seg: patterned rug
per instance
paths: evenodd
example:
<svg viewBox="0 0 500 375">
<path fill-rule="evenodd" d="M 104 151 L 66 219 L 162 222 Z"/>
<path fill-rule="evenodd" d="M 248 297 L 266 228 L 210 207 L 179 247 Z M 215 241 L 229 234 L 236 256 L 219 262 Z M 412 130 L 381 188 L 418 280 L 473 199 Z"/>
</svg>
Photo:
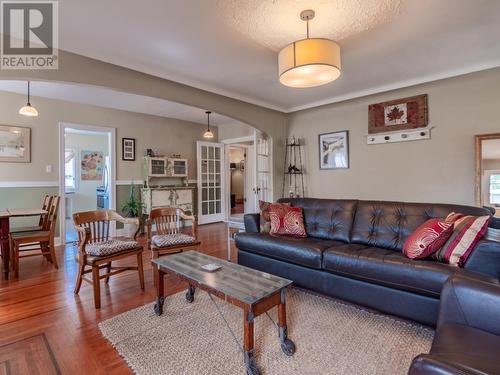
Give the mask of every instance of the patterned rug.
<svg viewBox="0 0 500 375">
<path fill-rule="evenodd" d="M 418 354 L 429 351 L 434 332 L 428 328 L 370 312 L 353 306 L 291 288 L 287 295 L 287 312 L 289 336 L 295 343 L 297 350 L 293 357 L 288 357 L 281 352 L 277 330 L 272 321 L 264 314 L 255 319 L 255 338 L 257 363 L 263 374 L 406 374 L 412 359 Z M 212 374 L 222 375 L 245 374 L 242 355 L 220 316 L 205 292 L 197 291 L 194 302 L 190 304 L 185 301 L 184 292 L 166 298 L 163 316 L 157 317 L 154 313 L 152 304 L 140 307 L 99 323 L 100 331 L 111 343 L 136 374 Z M 215 298 L 230 325 L 241 341 L 243 331 L 242 310 Z M 276 321 L 276 308 L 269 315 Z"/>
</svg>

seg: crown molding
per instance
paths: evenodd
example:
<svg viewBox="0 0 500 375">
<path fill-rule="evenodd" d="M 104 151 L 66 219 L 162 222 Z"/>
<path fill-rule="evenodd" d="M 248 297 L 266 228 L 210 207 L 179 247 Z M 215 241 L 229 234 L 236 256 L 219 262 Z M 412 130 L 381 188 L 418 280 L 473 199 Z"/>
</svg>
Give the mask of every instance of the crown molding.
<svg viewBox="0 0 500 375">
<path fill-rule="evenodd" d="M 297 106 L 289 108 L 285 113 L 291 113 L 309 109 L 321 106 L 358 98 L 413 86 L 468 74 L 490 69 L 496 68 L 500 66 L 500 60 L 496 60 L 489 62 L 480 64 L 470 67 L 446 71 L 446 72 L 436 74 L 398 82 L 386 85 L 377 86 L 372 88 L 356 91 L 348 94 L 336 96 L 330 98 L 312 102 L 307 104 Z"/>
</svg>

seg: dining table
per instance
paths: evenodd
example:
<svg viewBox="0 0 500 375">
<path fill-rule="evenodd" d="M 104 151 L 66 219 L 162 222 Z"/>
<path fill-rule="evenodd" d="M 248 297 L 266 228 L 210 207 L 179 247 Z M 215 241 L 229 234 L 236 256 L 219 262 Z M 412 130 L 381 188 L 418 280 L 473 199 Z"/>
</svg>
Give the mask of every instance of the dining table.
<svg viewBox="0 0 500 375">
<path fill-rule="evenodd" d="M 48 212 L 45 210 L 37 208 L 33 209 L 24 209 L 0 209 L 0 238 L 1 254 L 3 263 L 2 266 L 4 278 L 8 279 L 9 275 L 10 263 L 10 243 L 9 239 L 10 229 L 10 218 L 37 216 L 46 215 Z"/>
</svg>

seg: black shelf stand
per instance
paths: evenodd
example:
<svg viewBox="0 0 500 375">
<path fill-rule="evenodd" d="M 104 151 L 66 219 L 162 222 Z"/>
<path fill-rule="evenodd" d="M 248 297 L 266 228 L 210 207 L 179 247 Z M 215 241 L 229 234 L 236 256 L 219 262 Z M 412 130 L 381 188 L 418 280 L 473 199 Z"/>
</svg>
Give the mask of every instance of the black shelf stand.
<svg viewBox="0 0 500 375">
<path fill-rule="evenodd" d="M 284 163 L 284 173 L 282 187 L 282 197 L 305 197 L 304 167 L 302 160 L 302 152 L 303 146 L 300 139 L 293 137 L 289 139 L 286 139 L 286 143 Z M 287 186 L 289 194 L 285 195 Z"/>
</svg>

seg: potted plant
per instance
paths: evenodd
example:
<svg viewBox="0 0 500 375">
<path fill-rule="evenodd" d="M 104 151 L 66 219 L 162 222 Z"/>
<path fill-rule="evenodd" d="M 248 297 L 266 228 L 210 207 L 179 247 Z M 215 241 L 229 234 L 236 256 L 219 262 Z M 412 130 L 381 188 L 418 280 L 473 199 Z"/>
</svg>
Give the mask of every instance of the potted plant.
<svg viewBox="0 0 500 375">
<path fill-rule="evenodd" d="M 135 190 L 135 186 L 133 182 L 132 182 L 130 190 L 130 194 L 128 200 L 124 203 L 126 204 L 122 207 L 122 211 L 125 217 L 132 218 L 140 218 L 142 206 L 139 200 L 136 195 Z M 138 228 L 137 224 L 127 223 L 129 224 L 124 224 L 124 231 L 128 237 L 133 237 L 136 232 Z"/>
</svg>

